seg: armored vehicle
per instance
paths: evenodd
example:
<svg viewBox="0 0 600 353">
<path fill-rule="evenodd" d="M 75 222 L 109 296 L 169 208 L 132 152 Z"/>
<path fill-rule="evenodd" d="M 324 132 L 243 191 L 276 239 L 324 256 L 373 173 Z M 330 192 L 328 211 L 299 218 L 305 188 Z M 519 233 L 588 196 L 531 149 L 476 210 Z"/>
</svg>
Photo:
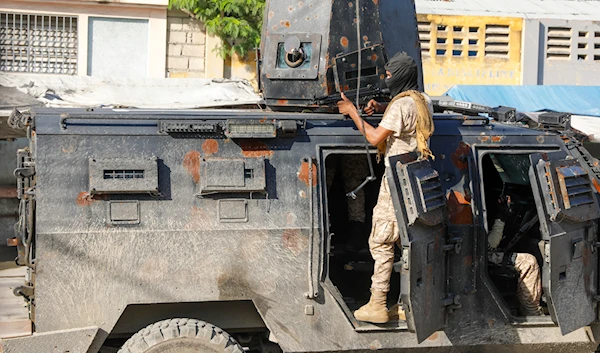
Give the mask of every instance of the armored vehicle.
<svg viewBox="0 0 600 353">
<path fill-rule="evenodd" d="M 27 282 L 14 291 L 26 299 L 35 333 L 31 336 L 0 341 L 2 353 L 95 352 L 151 353 L 162 352 L 318 352 L 379 350 L 409 352 L 592 352 L 597 346 L 599 166 L 568 128 L 568 116 L 547 115 L 534 122 L 517 122 L 513 111 L 502 108 L 490 112 L 497 119 L 477 115 L 479 107 L 452 102 L 436 104 L 443 113 L 435 113 L 435 135 L 430 139 L 435 160 L 416 160 L 409 155 L 390 156 L 391 167 L 386 170 L 351 121 L 331 111 L 339 91 L 360 99 L 385 98 L 384 61 L 401 50 L 420 58 L 413 1 L 294 1 L 267 1 L 260 69 L 261 83 L 268 109 L 157 111 L 117 109 L 37 109 L 12 121 L 27 127 L 31 146 L 19 151 L 18 184 L 21 203 L 17 262 L 29 268 Z M 347 155 L 358 156 L 371 166 L 364 185 L 368 225 L 383 173 L 387 173 L 403 244 L 397 250 L 389 306 L 401 301 L 407 319 L 379 325 L 356 321 L 351 312 L 367 301 L 372 267 L 365 230 L 359 250 L 348 247 L 347 195 L 340 185 L 345 173 L 338 171 L 328 189 L 326 163 Z M 516 298 L 517 274 L 506 267 L 488 263 L 487 237 L 498 211 L 496 199 L 511 194 L 516 215 L 506 223 L 517 231 L 503 250 L 535 254 L 541 268 L 546 316 L 520 316 Z M 368 118 L 375 125 L 381 116 Z"/>
</svg>

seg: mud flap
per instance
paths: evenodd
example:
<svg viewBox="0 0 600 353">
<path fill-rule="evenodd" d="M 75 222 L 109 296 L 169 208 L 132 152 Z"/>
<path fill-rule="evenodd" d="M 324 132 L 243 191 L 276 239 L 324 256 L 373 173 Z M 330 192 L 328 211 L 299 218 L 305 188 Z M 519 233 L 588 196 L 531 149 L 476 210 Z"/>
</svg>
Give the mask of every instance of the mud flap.
<svg viewBox="0 0 600 353">
<path fill-rule="evenodd" d="M 598 256 L 596 247 L 597 220 L 600 216 L 600 209 L 592 182 L 588 173 L 576 159 L 570 158 L 562 151 L 540 154 L 532 154 L 530 158 L 532 164 L 529 175 L 537 206 L 544 248 L 544 260 L 542 274 L 542 283 L 553 321 L 558 324 L 563 335 L 588 325 L 596 320 L 596 307 Z"/>
<path fill-rule="evenodd" d="M 437 171 L 433 169 L 428 161 L 419 161 L 402 164 L 402 156 L 389 157 L 391 168 L 387 168 L 387 176 L 398 222 L 402 247 L 403 265 L 401 271 L 401 300 L 403 304 L 409 329 L 416 334 L 419 344 L 435 332 L 443 328 L 445 321 L 447 296 L 446 285 L 446 256 L 444 251 L 446 244 L 446 202 Z"/>
</svg>

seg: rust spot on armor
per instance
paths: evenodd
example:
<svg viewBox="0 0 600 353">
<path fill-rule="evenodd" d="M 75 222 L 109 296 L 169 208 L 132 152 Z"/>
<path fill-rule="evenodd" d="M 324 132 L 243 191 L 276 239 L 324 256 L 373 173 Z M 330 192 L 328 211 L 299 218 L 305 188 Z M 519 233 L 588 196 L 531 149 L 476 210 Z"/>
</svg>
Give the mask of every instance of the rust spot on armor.
<svg viewBox="0 0 600 353">
<path fill-rule="evenodd" d="M 373 0 L 373 3 L 376 5 L 378 5 L 379 0 Z"/>
<path fill-rule="evenodd" d="M 489 142 L 490 138 L 489 136 L 482 136 L 478 138 L 481 143 L 485 143 Z"/>
<path fill-rule="evenodd" d="M 596 179 L 597 178 L 592 178 L 592 182 L 597 191 L 600 193 L 600 185 Z"/>
<path fill-rule="evenodd" d="M 268 15 L 268 19 L 272 19 L 273 18 L 275 14 L 274 15 L 274 11 L 269 11 Z"/>
<path fill-rule="evenodd" d="M 456 150 L 452 155 L 452 161 L 455 166 L 461 170 L 466 170 L 468 167 L 468 163 L 466 159 L 464 157 L 469 155 L 471 151 L 470 150 L 470 146 L 466 143 L 462 141 L 461 141 L 458 148 Z"/>
<path fill-rule="evenodd" d="M 434 332 L 429 338 L 426 339 L 429 341 L 434 341 L 438 340 L 439 336 L 438 332 Z"/>
<path fill-rule="evenodd" d="M 308 245 L 308 238 L 302 235 L 300 230 L 296 229 L 284 229 L 282 237 L 282 243 L 284 247 L 291 251 L 294 256 L 298 256 Z"/>
<path fill-rule="evenodd" d="M 371 56 L 371 60 L 373 61 L 377 61 L 378 57 L 376 54 L 374 54 Z"/>
<path fill-rule="evenodd" d="M 268 157 L 272 156 L 274 152 L 268 148 L 268 147 L 264 142 L 252 140 L 242 140 L 239 144 L 242 149 L 243 156 L 248 157 Z"/>
<path fill-rule="evenodd" d="M 16 247 L 20 245 L 21 243 L 19 239 L 17 238 L 10 238 L 8 239 L 7 240 L 7 246 L 10 247 Z"/>
<path fill-rule="evenodd" d="M 17 198 L 18 195 L 17 190 L 16 188 L 12 187 L 3 187 L 5 188 L 0 188 L 0 199 L 11 198 Z"/>
<path fill-rule="evenodd" d="M 544 136 L 539 135 L 541 136 L 536 137 L 536 141 L 541 144 L 542 144 L 546 141 L 545 140 Z"/>
<path fill-rule="evenodd" d="M 92 195 L 88 192 L 80 192 L 77 197 L 76 201 L 77 205 L 81 207 L 85 207 L 89 206 L 93 203 L 98 200 L 106 200 L 107 196 L 105 195 Z"/>
<path fill-rule="evenodd" d="M 466 267 L 472 267 L 473 261 L 473 256 L 471 255 L 464 257 L 463 261 L 463 265 Z"/>
<path fill-rule="evenodd" d="M 448 194 L 447 199 L 448 210 L 449 212 L 450 223 L 455 224 L 473 224 L 473 217 L 471 208 L 470 203 L 470 197 L 467 197 L 463 194 L 458 191 L 454 190 Z"/>
<path fill-rule="evenodd" d="M 492 136 L 491 138 L 492 142 L 500 142 L 505 138 L 502 136 Z"/>
<path fill-rule="evenodd" d="M 286 105 L 288 104 L 288 100 L 282 99 L 280 99 L 277 101 L 278 105 Z"/>
<path fill-rule="evenodd" d="M 375 340 L 369 344 L 369 349 L 372 350 L 379 350 L 383 348 L 383 347 L 380 341 L 379 340 Z"/>
<path fill-rule="evenodd" d="M 309 166 L 308 162 L 302 162 L 300 169 L 298 173 L 298 178 L 308 186 L 309 186 L 310 182 L 309 177 Z M 313 161 L 312 170 L 312 185 L 313 187 L 317 185 L 318 184 L 317 175 L 317 168 L 316 163 L 315 165 Z"/>
<path fill-rule="evenodd" d="M 67 146 L 62 147 L 62 151 L 63 153 L 67 153 L 69 154 L 75 152 L 77 148 L 76 147 L 76 146 L 72 144 Z"/>
<path fill-rule="evenodd" d="M 288 29 L 290 27 L 290 23 L 291 22 L 287 21 L 286 20 L 285 25 Z"/>
<path fill-rule="evenodd" d="M 364 35 L 366 36 L 363 36 L 363 40 L 366 41 L 370 40 L 369 39 L 368 36 Z"/>
<path fill-rule="evenodd" d="M 203 143 L 202 148 L 203 152 L 206 156 L 210 156 L 218 152 L 219 151 L 219 147 L 218 142 L 214 139 L 208 139 Z"/>
<path fill-rule="evenodd" d="M 87 192 L 80 192 L 77 197 L 76 201 L 77 205 L 82 207 L 86 207 L 92 204 L 94 201 L 93 197 Z"/>
<path fill-rule="evenodd" d="M 183 165 L 187 171 L 192 177 L 195 183 L 198 183 L 200 179 L 200 153 L 194 150 L 187 153 L 184 158 Z"/>
<path fill-rule="evenodd" d="M 345 36 L 341 38 L 340 43 L 343 47 L 348 47 L 349 43 L 348 39 Z"/>
</svg>

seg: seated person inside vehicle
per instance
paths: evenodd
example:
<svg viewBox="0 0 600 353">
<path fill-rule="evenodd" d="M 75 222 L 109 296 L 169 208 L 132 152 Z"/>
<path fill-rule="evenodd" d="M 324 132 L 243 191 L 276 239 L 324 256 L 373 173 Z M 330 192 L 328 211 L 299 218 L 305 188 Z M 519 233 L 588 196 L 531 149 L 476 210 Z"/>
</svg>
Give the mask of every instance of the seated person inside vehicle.
<svg viewBox="0 0 600 353">
<path fill-rule="evenodd" d="M 484 156 L 482 165 L 488 224 L 488 271 L 493 282 L 512 314 L 516 316 L 530 316 L 545 315 L 542 299 L 541 266 L 542 262 L 542 253 L 540 249 L 541 238 L 537 210 L 530 183 L 528 172 L 531 165 L 527 154 L 492 154 Z"/>
</svg>

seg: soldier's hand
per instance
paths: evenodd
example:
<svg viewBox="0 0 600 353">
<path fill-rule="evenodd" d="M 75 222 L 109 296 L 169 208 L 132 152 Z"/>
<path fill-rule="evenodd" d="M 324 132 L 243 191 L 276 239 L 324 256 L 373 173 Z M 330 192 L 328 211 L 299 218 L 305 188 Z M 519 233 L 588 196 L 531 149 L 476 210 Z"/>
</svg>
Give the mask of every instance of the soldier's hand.
<svg viewBox="0 0 600 353">
<path fill-rule="evenodd" d="M 337 104 L 340 114 L 346 115 L 350 115 L 354 112 L 357 112 L 357 110 L 353 103 L 345 96 L 343 92 L 342 91 L 341 96 L 342 100 L 338 101 Z"/>
<path fill-rule="evenodd" d="M 373 99 L 371 99 L 368 103 L 364 110 L 366 114 L 367 114 L 370 116 L 374 114 L 374 113 L 378 113 L 382 110 L 381 109 L 382 104 Z"/>
</svg>

